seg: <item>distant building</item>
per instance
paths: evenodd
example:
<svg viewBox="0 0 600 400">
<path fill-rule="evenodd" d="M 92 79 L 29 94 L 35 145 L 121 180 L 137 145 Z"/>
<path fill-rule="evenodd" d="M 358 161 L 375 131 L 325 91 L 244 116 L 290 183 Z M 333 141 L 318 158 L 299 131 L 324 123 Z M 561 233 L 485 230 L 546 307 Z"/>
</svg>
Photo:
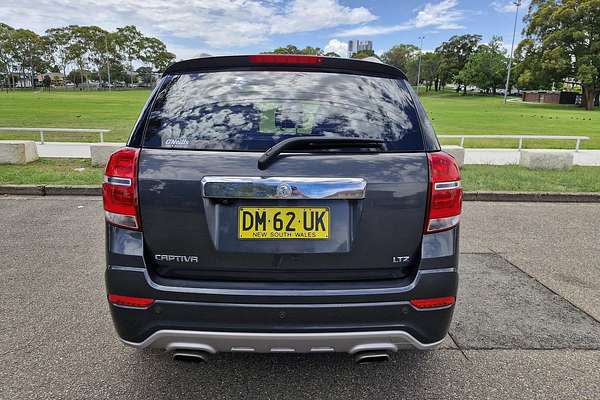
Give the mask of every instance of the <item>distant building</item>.
<svg viewBox="0 0 600 400">
<path fill-rule="evenodd" d="M 49 76 L 51 80 L 51 84 L 54 86 L 61 86 L 64 84 L 65 78 L 63 74 L 62 73 L 46 72 L 48 73 L 41 74 L 37 74 L 36 77 L 36 85 L 38 86 L 42 86 L 45 76 Z"/>
<path fill-rule="evenodd" d="M 373 42 L 369 40 L 350 40 L 348 43 L 348 56 L 350 57 L 355 53 L 365 50 L 368 51 L 372 51 L 373 49 Z"/>
</svg>

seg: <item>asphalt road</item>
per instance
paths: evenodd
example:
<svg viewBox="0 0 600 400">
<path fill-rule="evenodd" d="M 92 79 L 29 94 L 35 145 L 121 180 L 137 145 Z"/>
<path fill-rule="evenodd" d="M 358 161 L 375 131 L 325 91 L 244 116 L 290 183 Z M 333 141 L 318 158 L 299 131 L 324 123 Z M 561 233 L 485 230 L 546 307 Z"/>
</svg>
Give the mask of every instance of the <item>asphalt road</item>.
<svg viewBox="0 0 600 400">
<path fill-rule="evenodd" d="M 0 399 L 201 399 L 240 398 L 439 399 L 600 399 L 600 241 L 597 236 L 600 205 L 491 203 L 466 203 L 462 228 L 461 285 L 453 327 L 443 349 L 431 352 L 401 352 L 390 363 L 356 366 L 348 355 L 217 355 L 206 365 L 178 363 L 160 351 L 140 351 L 122 346 L 113 331 L 103 289 L 104 245 L 101 203 L 98 198 L 66 198 L 0 197 Z"/>
</svg>

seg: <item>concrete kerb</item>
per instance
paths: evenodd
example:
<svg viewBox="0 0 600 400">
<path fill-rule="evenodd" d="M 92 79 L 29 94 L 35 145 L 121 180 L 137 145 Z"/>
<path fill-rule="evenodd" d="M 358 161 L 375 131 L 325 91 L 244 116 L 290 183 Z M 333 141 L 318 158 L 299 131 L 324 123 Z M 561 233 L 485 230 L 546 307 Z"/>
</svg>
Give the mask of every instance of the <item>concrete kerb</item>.
<svg viewBox="0 0 600 400">
<path fill-rule="evenodd" d="M 18 140 L 0 140 L 0 164 L 26 164 L 35 161 L 39 158 L 36 145 L 34 141 Z"/>
<path fill-rule="evenodd" d="M 456 160 L 459 165 L 460 168 L 462 168 L 464 164 L 465 158 L 465 151 L 464 147 L 453 145 L 443 145 L 441 150 L 452 156 Z"/>
<path fill-rule="evenodd" d="M 519 165 L 526 168 L 531 169 L 563 170 L 569 170 L 573 167 L 574 161 L 574 152 L 572 151 L 533 150 L 522 150 L 520 153 L 520 158 Z"/>
<path fill-rule="evenodd" d="M 109 156 L 115 151 L 123 146 L 122 144 L 114 143 L 95 143 L 90 145 L 91 165 L 96 166 L 105 166 L 108 161 Z"/>
</svg>

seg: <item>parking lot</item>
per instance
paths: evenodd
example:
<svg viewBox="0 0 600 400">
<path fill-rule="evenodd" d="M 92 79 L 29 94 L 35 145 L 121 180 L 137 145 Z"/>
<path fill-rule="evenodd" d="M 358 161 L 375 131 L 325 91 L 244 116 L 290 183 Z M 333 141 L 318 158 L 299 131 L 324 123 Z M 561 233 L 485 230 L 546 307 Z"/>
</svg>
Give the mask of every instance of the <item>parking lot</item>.
<svg viewBox="0 0 600 400">
<path fill-rule="evenodd" d="M 161 351 L 141 351 L 122 346 L 113 330 L 104 293 L 104 231 L 100 198 L 64 197 L 2 197 L 0 201 L 0 399 L 112 399 L 327 398 L 352 399 L 364 398 L 459 399 L 504 398 L 596 399 L 600 397 L 600 244 L 598 237 L 599 204 L 497 203 L 466 203 L 462 231 L 459 299 L 451 332 L 442 349 L 430 352 L 401 352 L 386 364 L 355 365 L 349 355 L 217 355 L 207 364 L 178 363 Z"/>
</svg>

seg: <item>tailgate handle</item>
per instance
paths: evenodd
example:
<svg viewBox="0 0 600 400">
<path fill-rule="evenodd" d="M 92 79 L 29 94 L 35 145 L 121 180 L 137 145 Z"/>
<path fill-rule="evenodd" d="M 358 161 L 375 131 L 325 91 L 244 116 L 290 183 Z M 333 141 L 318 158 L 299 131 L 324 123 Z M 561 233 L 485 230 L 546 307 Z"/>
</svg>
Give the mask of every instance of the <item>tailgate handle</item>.
<svg viewBox="0 0 600 400">
<path fill-rule="evenodd" d="M 287 177 L 240 177 L 208 176 L 201 179 L 203 197 L 212 198 L 258 199 L 365 199 L 367 180 L 360 178 L 309 178 Z"/>
</svg>

